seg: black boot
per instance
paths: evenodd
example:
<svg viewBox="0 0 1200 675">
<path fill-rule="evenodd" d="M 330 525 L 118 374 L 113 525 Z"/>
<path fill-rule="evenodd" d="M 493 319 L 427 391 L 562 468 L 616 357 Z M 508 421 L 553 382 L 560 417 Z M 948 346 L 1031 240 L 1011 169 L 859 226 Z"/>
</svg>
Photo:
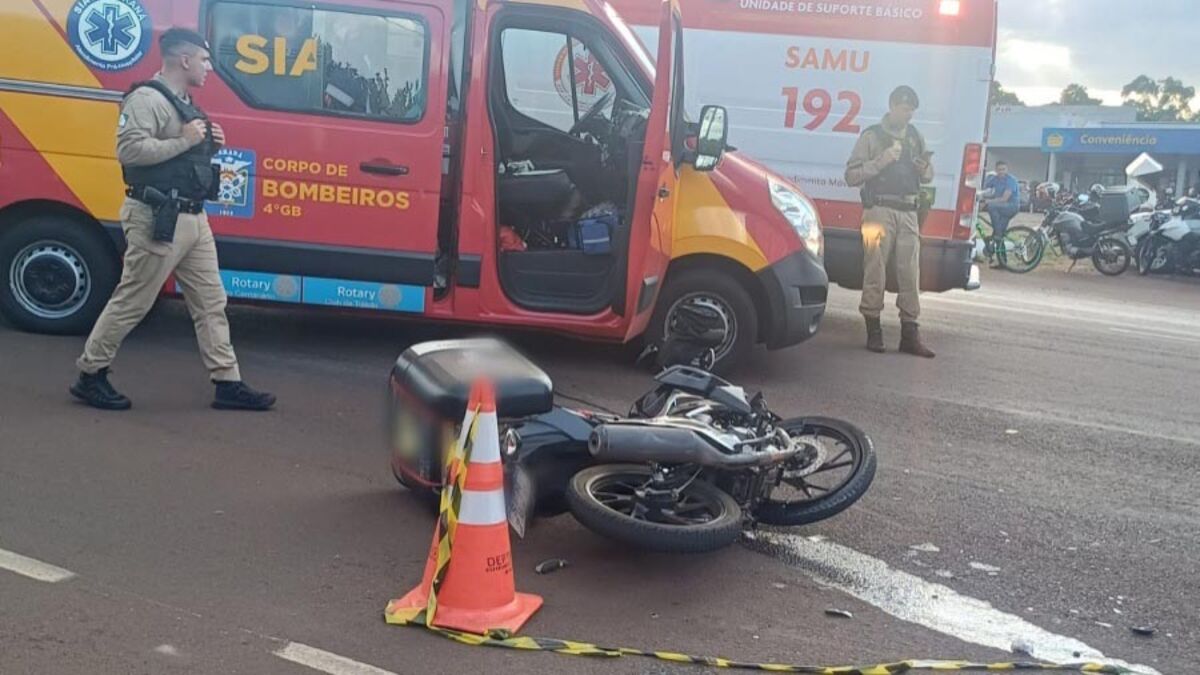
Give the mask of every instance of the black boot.
<svg viewBox="0 0 1200 675">
<path fill-rule="evenodd" d="M 865 317 L 867 333 L 867 341 L 866 348 L 870 351 L 877 353 L 884 353 L 886 350 L 884 345 L 880 318 L 875 318 Z"/>
<path fill-rule="evenodd" d="M 901 328 L 901 340 L 899 346 L 899 351 L 909 354 L 926 358 L 935 358 L 935 353 L 924 345 L 921 341 L 917 322 L 913 321 L 902 321 Z"/>
<path fill-rule="evenodd" d="M 263 411 L 268 410 L 276 403 L 276 397 L 269 393 L 256 391 L 241 381 L 219 381 L 214 383 L 216 388 L 215 398 L 211 406 L 216 409 L 227 410 L 240 410 Z"/>
<path fill-rule="evenodd" d="M 108 369 L 104 368 L 91 375 L 81 372 L 77 381 L 69 388 L 70 393 L 78 399 L 95 408 L 106 410 L 126 410 L 131 408 L 131 401 L 125 396 L 116 391 L 107 379 Z"/>
</svg>

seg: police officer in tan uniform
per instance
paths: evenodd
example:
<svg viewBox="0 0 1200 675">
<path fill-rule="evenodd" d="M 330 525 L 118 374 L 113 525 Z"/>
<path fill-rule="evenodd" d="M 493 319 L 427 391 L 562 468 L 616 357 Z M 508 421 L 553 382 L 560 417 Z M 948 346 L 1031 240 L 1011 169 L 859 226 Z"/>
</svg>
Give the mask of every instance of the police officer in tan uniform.
<svg viewBox="0 0 1200 675">
<path fill-rule="evenodd" d="M 127 188 L 121 216 L 126 243 L 122 277 L 92 331 L 77 362 L 81 375 L 70 391 L 77 398 L 94 407 L 112 410 L 130 409 L 131 401 L 114 389 L 107 379 L 108 369 L 125 337 L 144 318 L 172 272 L 182 292 L 195 328 L 202 358 L 216 389 L 213 408 L 267 410 L 275 403 L 275 396 L 252 389 L 241 381 L 237 359 L 231 344 L 225 309 L 227 300 L 218 269 L 215 241 L 203 209 L 205 199 L 212 198 L 218 178 L 211 158 L 225 141 L 224 132 L 190 101 L 189 90 L 202 85 L 211 66 L 208 45 L 198 33 L 173 27 L 161 35 L 162 70 L 150 81 L 135 84 L 125 98 L 118 121 L 117 150 Z"/>
<path fill-rule="evenodd" d="M 851 187 L 861 187 L 864 210 L 862 233 L 864 252 L 864 277 L 860 311 L 866 321 L 868 350 L 881 353 L 885 351 L 880 318 L 883 309 L 888 259 L 894 260 L 899 293 L 897 299 L 901 322 L 900 351 L 929 359 L 936 355 L 921 342 L 917 320 L 920 314 L 919 290 L 920 232 L 919 217 L 921 184 L 933 181 L 933 170 L 924 140 L 910 123 L 920 101 L 912 87 L 900 86 L 889 97 L 889 112 L 880 123 L 865 130 L 855 146 L 846 166 L 845 179 Z"/>
</svg>

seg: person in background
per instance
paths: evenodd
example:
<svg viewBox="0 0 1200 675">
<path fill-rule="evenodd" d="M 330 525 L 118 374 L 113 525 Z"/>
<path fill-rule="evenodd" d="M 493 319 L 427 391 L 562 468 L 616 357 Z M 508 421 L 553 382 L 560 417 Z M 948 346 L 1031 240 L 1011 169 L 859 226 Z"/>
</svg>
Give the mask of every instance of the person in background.
<svg viewBox="0 0 1200 675">
<path fill-rule="evenodd" d="M 995 173 L 987 178 L 984 185 L 985 200 L 984 204 L 990 218 L 993 230 L 993 252 L 995 256 L 991 264 L 993 268 L 1001 267 L 1005 256 L 1004 237 L 1011 219 L 1020 211 L 1020 188 L 1017 180 L 1009 171 L 1008 163 L 999 160 L 995 166 Z"/>
</svg>

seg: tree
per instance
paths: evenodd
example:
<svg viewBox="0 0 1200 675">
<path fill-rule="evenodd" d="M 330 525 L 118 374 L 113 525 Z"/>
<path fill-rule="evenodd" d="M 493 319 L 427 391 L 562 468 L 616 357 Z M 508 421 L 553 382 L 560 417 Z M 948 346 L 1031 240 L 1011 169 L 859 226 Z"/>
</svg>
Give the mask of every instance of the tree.
<svg viewBox="0 0 1200 675">
<path fill-rule="evenodd" d="M 1062 92 L 1060 96 L 1060 104 L 1065 105 L 1099 105 L 1102 101 L 1089 95 L 1087 87 L 1076 83 L 1071 83 Z"/>
<path fill-rule="evenodd" d="M 1005 90 L 999 81 L 993 80 L 991 84 L 990 103 L 991 106 L 1007 105 L 1014 106 L 1024 106 L 1025 104 L 1016 94 Z"/>
<path fill-rule="evenodd" d="M 1199 121 L 1198 116 L 1191 111 L 1190 104 L 1196 93 L 1195 87 L 1186 86 L 1178 79 L 1170 77 L 1158 81 L 1146 75 L 1140 75 L 1122 89 L 1122 96 L 1126 103 L 1136 108 L 1138 121 L 1161 121 L 1165 122 L 1188 121 Z"/>
</svg>

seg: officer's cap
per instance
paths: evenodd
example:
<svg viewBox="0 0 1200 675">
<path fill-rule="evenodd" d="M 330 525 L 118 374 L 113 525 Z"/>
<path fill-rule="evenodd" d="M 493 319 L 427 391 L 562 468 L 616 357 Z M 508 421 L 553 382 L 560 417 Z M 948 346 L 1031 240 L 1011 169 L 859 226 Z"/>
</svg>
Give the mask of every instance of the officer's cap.
<svg viewBox="0 0 1200 675">
<path fill-rule="evenodd" d="M 211 51 L 207 42 L 198 32 L 183 28 L 174 27 L 165 31 L 159 38 L 160 51 L 165 54 L 171 53 L 179 46 L 185 44 L 190 44 L 203 49 Z"/>
<path fill-rule="evenodd" d="M 892 92 L 889 98 L 889 106 L 895 106 L 905 104 L 909 105 L 914 109 L 919 108 L 919 99 L 914 89 L 907 85 L 901 85 Z"/>
</svg>

